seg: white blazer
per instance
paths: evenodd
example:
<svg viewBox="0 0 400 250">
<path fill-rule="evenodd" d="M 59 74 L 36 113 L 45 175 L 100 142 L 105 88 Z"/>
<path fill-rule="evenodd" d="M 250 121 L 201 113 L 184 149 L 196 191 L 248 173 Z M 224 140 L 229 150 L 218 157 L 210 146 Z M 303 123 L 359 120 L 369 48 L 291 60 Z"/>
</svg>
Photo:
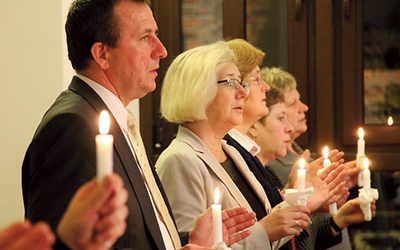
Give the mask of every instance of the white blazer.
<svg viewBox="0 0 400 250">
<path fill-rule="evenodd" d="M 187 231 L 191 230 L 198 216 L 214 203 L 214 192 L 216 187 L 219 187 L 221 194 L 220 202 L 223 209 L 238 207 L 244 207 L 251 212 L 251 208 L 247 201 L 228 174 L 214 156 L 197 136 L 187 128 L 180 126 L 178 130 L 177 138 L 172 141 L 170 145 L 160 156 L 155 166 L 167 195 L 174 214 L 179 231 Z M 263 189 L 237 150 L 223 141 L 223 147 L 226 153 L 231 157 L 233 161 L 255 192 L 258 197 L 265 205 L 266 211 L 270 210 L 270 204 Z M 233 249 L 271 249 L 271 245 L 267 235 L 260 223 L 256 222 L 256 224 L 250 228 L 251 234 L 248 238 L 230 247 Z"/>
</svg>

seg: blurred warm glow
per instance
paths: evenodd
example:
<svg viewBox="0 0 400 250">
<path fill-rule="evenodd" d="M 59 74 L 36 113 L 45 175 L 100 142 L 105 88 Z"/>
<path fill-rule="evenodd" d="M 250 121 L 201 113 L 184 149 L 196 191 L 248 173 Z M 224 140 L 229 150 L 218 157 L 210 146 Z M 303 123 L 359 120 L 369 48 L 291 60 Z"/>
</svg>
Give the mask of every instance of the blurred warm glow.
<svg viewBox="0 0 400 250">
<path fill-rule="evenodd" d="M 393 120 L 392 116 L 389 116 L 387 122 L 388 125 L 391 126 L 393 125 Z"/>
</svg>

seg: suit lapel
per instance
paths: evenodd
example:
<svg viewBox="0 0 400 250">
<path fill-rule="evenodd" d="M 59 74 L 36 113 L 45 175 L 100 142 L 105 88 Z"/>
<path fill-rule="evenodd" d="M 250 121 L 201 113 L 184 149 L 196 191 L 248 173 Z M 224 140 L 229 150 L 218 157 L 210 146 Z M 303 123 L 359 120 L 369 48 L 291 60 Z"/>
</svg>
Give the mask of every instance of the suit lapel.
<svg viewBox="0 0 400 250">
<path fill-rule="evenodd" d="M 137 200 L 139 201 L 139 204 L 148 228 L 153 238 L 159 249 L 163 249 L 165 248 L 161 233 L 159 227 L 157 219 L 152 208 L 153 206 L 149 197 L 147 189 L 144 184 L 144 181 L 136 162 L 122 132 L 121 132 L 117 123 L 118 129 L 113 130 L 115 137 L 114 147 L 117 154 L 121 162 L 125 172 L 128 175 L 130 183 L 132 187 Z"/>
<path fill-rule="evenodd" d="M 239 162 L 235 163 L 239 171 L 241 172 L 244 177 L 248 182 L 256 194 L 257 196 L 264 205 L 268 212 L 271 207 L 271 205 L 269 201 L 266 193 L 264 189 L 253 173 L 249 168 L 249 167 L 243 157 L 244 157 L 241 151 L 239 150 L 245 150 L 244 148 L 228 134 L 223 138 L 227 141 L 227 144 L 232 145 L 229 150 L 236 150 L 240 156 L 240 159 L 237 159 L 233 158 L 234 162 L 236 160 Z"/>
<path fill-rule="evenodd" d="M 96 92 L 80 79 L 78 77 L 74 76 L 69 89 L 80 95 L 88 101 L 99 114 L 103 110 L 107 110 L 110 114 L 110 132 L 114 137 L 114 152 L 122 166 L 121 173 L 125 173 L 127 175 L 134 194 L 139 202 L 144 219 L 146 222 L 147 227 L 151 234 L 153 239 L 158 247 L 158 249 L 165 249 L 164 243 L 162 238 L 157 219 L 152 208 L 153 206 L 149 197 L 148 192 L 144 184 L 144 181 L 135 160 L 130 148 L 116 120 L 106 105 L 101 99 Z M 114 158 L 114 164 L 116 166 L 120 165 L 115 163 L 118 160 Z M 162 189 L 158 181 L 159 188 Z"/>
<path fill-rule="evenodd" d="M 240 173 L 241 173 L 253 190 L 266 209 L 267 212 L 271 207 L 270 203 L 265 192 L 263 188 L 252 172 L 249 168 L 244 160 L 240 154 L 241 153 L 233 154 L 232 151 L 237 151 L 236 149 L 230 146 L 224 140 L 224 147 L 225 151 L 230 152 L 231 157 Z"/>
<path fill-rule="evenodd" d="M 192 147 L 196 154 L 205 164 L 217 177 L 227 188 L 225 188 L 229 191 L 231 196 L 235 199 L 239 206 L 245 207 L 248 211 L 252 211 L 251 207 L 243 195 L 228 174 L 223 168 L 217 160 L 208 149 L 196 135 L 188 129 L 180 125 L 177 138 L 178 139 Z"/>
</svg>

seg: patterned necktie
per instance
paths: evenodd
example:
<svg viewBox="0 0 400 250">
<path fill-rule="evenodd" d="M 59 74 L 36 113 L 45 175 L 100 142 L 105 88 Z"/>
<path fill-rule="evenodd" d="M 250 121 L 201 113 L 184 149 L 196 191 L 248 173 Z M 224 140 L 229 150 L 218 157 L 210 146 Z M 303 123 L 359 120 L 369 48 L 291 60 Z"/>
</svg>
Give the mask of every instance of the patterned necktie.
<svg viewBox="0 0 400 250">
<path fill-rule="evenodd" d="M 139 129 L 136 124 L 135 119 L 133 114 L 128 110 L 128 123 L 129 137 L 136 156 L 138 162 L 142 171 L 142 174 L 144 178 L 152 196 L 153 200 L 162 219 L 168 231 L 174 245 L 175 249 L 181 248 L 180 239 L 177 230 L 173 221 L 169 213 L 168 209 L 161 193 L 158 187 L 152 172 L 151 167 L 147 158 L 144 146 L 140 133 Z"/>
</svg>

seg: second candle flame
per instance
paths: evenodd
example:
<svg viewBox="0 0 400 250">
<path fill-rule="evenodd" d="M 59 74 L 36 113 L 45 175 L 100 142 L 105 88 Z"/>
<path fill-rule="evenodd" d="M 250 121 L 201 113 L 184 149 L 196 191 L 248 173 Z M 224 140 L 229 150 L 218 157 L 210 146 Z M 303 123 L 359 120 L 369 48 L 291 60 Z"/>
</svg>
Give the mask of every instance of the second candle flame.
<svg viewBox="0 0 400 250">
<path fill-rule="evenodd" d="M 108 134 L 110 126 L 110 118 L 108 112 L 105 110 L 103 110 L 100 115 L 99 122 L 99 130 L 100 134 Z"/>
<path fill-rule="evenodd" d="M 359 139 L 364 139 L 364 131 L 361 127 L 358 129 L 358 133 Z"/>
<path fill-rule="evenodd" d="M 302 158 L 300 159 L 298 164 L 300 169 L 304 169 L 305 165 L 305 160 Z"/>
<path fill-rule="evenodd" d="M 327 159 L 329 154 L 329 150 L 328 146 L 325 146 L 323 149 L 323 156 L 326 160 Z"/>
<path fill-rule="evenodd" d="M 218 186 L 215 190 L 214 195 L 214 202 L 215 204 L 219 204 L 220 194 L 220 192 Z"/>
</svg>

